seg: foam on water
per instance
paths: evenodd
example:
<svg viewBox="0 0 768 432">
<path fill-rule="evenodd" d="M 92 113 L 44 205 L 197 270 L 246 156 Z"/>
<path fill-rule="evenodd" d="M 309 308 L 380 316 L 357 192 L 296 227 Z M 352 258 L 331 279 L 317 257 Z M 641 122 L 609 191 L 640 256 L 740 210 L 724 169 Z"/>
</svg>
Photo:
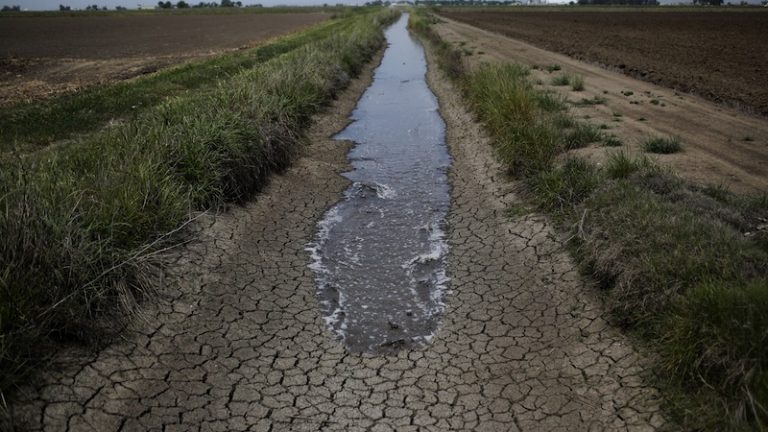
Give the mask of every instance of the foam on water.
<svg viewBox="0 0 768 432">
<path fill-rule="evenodd" d="M 361 98 L 352 117 L 354 121 L 336 138 L 356 142 L 348 157 L 354 169 L 344 175 L 352 181 L 341 200 L 329 210 L 319 224 L 314 241 L 308 246 L 312 259 L 310 267 L 315 273 L 318 293 L 328 326 L 351 351 L 387 352 L 430 343 L 437 330 L 444 307 L 443 300 L 449 281 L 444 270 L 448 248 L 443 227 L 450 203 L 450 189 L 447 178 L 447 170 L 451 162 L 445 144 L 444 123 L 439 115 L 437 101 L 425 82 L 426 63 L 422 46 L 407 33 L 407 13 L 385 33 L 389 44 L 372 84 Z"/>
</svg>

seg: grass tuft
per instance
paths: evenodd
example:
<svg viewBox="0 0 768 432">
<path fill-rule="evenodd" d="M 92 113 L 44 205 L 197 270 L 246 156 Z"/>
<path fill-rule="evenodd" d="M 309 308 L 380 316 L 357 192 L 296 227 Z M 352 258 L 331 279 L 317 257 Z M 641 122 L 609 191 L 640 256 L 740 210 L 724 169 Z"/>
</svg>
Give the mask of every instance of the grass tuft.
<svg viewBox="0 0 768 432">
<path fill-rule="evenodd" d="M 604 146 L 611 147 L 618 147 L 623 145 L 623 143 L 620 138 L 612 134 L 605 134 L 603 137 L 602 142 Z"/>
<path fill-rule="evenodd" d="M 574 91 L 580 91 L 584 90 L 584 80 L 581 75 L 571 74 L 563 74 L 552 77 L 551 84 L 557 86 L 566 86 L 570 85 Z"/>
<path fill-rule="evenodd" d="M 603 138 L 603 134 L 599 128 L 591 124 L 583 122 L 580 122 L 575 124 L 574 128 L 566 133 L 565 138 L 565 147 L 568 149 L 575 149 L 584 147 L 591 143 L 600 142 Z"/>
<path fill-rule="evenodd" d="M 570 158 L 561 166 L 553 169 L 540 172 L 531 185 L 537 204 L 541 207 L 558 215 L 571 210 L 575 205 L 579 204 L 591 194 L 599 185 L 602 181 L 601 174 L 595 165 L 580 158 Z"/>
<path fill-rule="evenodd" d="M 567 86 L 571 84 L 570 76 L 566 74 L 562 74 L 556 76 L 552 78 L 551 83 L 552 85 L 559 86 Z"/>
<path fill-rule="evenodd" d="M 677 137 L 649 137 L 642 144 L 644 150 L 649 153 L 666 154 L 670 154 L 678 152 L 682 150 L 680 139 Z"/>
<path fill-rule="evenodd" d="M 572 75 L 570 79 L 570 84 L 573 91 L 582 91 L 585 89 L 584 80 L 583 76 L 579 75 Z"/>
<path fill-rule="evenodd" d="M 645 157 L 636 157 L 634 158 L 622 151 L 611 154 L 605 165 L 604 169 L 607 176 L 612 179 L 623 179 L 627 178 L 634 173 L 646 168 L 650 167 L 651 163 L 649 159 Z"/>
</svg>

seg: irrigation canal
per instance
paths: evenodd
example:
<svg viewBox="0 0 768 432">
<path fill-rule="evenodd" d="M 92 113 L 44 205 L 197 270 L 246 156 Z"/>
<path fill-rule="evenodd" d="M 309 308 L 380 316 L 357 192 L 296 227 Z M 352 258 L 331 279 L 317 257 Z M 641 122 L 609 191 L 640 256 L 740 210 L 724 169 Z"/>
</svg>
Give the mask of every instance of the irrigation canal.
<svg viewBox="0 0 768 432">
<path fill-rule="evenodd" d="M 336 139 L 353 141 L 355 145 L 348 155 L 354 170 L 343 174 L 353 182 L 340 201 L 327 212 L 319 224 L 316 239 L 310 247 L 317 284 L 327 323 L 351 351 L 386 352 L 429 342 L 438 327 L 446 281 L 445 264 L 447 250 L 443 227 L 450 203 L 450 188 L 446 174 L 451 162 L 445 143 L 445 124 L 438 111 L 438 101 L 426 83 L 426 60 L 423 47 L 407 30 L 408 15 L 404 14 L 386 33 L 388 47 L 372 83 L 360 100 L 352 116 L 353 121 Z"/>
</svg>

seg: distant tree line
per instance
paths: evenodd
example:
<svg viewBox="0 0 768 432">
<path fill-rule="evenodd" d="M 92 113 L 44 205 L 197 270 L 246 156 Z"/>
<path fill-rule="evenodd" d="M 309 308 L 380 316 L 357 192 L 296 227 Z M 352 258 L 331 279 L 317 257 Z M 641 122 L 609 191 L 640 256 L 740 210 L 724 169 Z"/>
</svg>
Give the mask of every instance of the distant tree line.
<svg viewBox="0 0 768 432">
<path fill-rule="evenodd" d="M 159 1 L 157 7 L 161 9 L 170 9 L 175 7 L 179 9 L 190 8 L 205 8 L 228 7 L 243 7 L 242 1 L 222 0 L 221 3 L 213 2 L 200 2 L 194 5 L 192 5 L 183 0 L 179 0 L 176 4 L 171 3 L 171 1 Z M 262 7 L 259 3 L 258 5 L 249 5 L 249 7 Z"/>
<path fill-rule="evenodd" d="M 578 5 L 624 5 L 647 6 L 656 6 L 660 4 L 658 0 L 578 0 Z"/>
<path fill-rule="evenodd" d="M 107 10 L 110 9 L 106 6 L 99 7 L 98 5 L 88 5 L 85 9 L 87 11 Z M 59 11 L 65 12 L 66 11 L 72 11 L 71 6 L 60 4 L 59 7 Z M 127 8 L 119 5 L 115 7 L 115 10 L 119 11 L 123 11 L 127 10 Z"/>
<path fill-rule="evenodd" d="M 19 5 L 7 6 L 7 5 L 2 7 L 1 11 L 4 12 L 17 11 L 21 11 L 21 7 Z"/>
<path fill-rule="evenodd" d="M 522 4 L 525 2 L 518 0 L 415 0 L 415 5 L 431 5 L 435 6 L 444 5 L 454 5 L 458 6 L 469 5 L 479 5 L 498 6 Z M 527 0 L 524 1 L 527 3 Z"/>
</svg>

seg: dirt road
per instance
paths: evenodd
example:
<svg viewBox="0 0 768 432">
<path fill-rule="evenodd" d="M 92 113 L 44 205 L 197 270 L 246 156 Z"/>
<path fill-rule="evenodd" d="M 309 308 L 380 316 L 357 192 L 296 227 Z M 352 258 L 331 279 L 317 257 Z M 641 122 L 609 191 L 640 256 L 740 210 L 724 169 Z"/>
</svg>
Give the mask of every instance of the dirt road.
<svg viewBox="0 0 768 432">
<path fill-rule="evenodd" d="M 453 198 L 448 224 L 450 289 L 442 325 L 431 345 L 386 356 L 348 353 L 327 328 L 320 310 L 307 246 L 324 211 L 339 199 L 348 182 L 338 174 L 348 169 L 345 146 L 328 138 L 343 128 L 356 101 L 370 80 L 370 71 L 353 85 L 313 127 L 307 152 L 287 173 L 277 176 L 254 202 L 199 223 L 197 243 L 179 251 L 168 271 L 162 302 L 120 342 L 91 357 L 71 356 L 69 364 L 55 365 L 38 386 L 28 388 L 16 410 L 19 422 L 31 430 L 144 430 L 369 431 L 462 430 L 513 431 L 651 430 L 663 424 L 657 392 L 642 379 L 647 361 L 620 332 L 607 324 L 593 288 L 581 278 L 544 217 L 532 215 L 509 219 L 504 209 L 517 200 L 492 156 L 490 146 L 452 88 L 433 69 L 428 73 L 447 125 L 447 141 L 455 163 L 450 172 Z"/>
<path fill-rule="evenodd" d="M 682 142 L 683 152 L 671 155 L 655 156 L 661 163 L 670 165 L 681 175 L 696 182 L 708 184 L 725 184 L 737 192 L 762 193 L 768 190 L 768 120 L 727 108 L 694 96 L 679 94 L 670 89 L 649 83 L 559 54 L 544 50 L 514 39 L 444 18 L 445 22 L 434 27 L 444 39 L 473 51 L 473 55 L 466 58 L 469 63 L 476 65 L 484 61 L 509 61 L 544 67 L 555 64 L 562 67 L 561 71 L 534 70 L 532 78 L 541 82 L 540 88 L 559 91 L 572 102 L 598 97 L 605 99 L 605 103 L 580 107 L 574 105 L 571 110 L 577 118 L 583 118 L 596 125 L 605 125 L 606 131 L 622 139 L 626 151 L 639 152 L 643 140 L 650 136 L 679 136 Z M 586 90 L 576 92 L 567 87 L 550 86 L 552 78 L 563 73 L 576 73 L 584 76 Z M 573 152 L 600 162 L 617 149 L 593 145 Z"/>
</svg>

